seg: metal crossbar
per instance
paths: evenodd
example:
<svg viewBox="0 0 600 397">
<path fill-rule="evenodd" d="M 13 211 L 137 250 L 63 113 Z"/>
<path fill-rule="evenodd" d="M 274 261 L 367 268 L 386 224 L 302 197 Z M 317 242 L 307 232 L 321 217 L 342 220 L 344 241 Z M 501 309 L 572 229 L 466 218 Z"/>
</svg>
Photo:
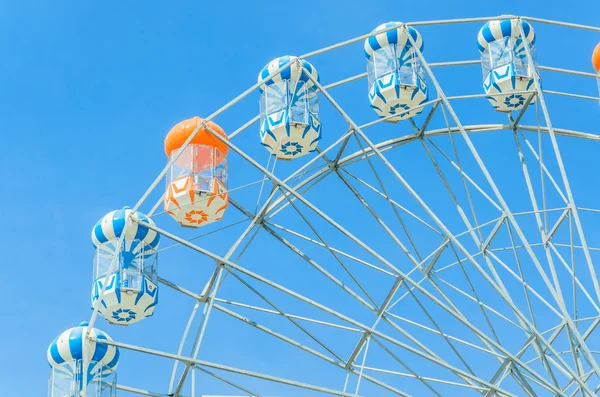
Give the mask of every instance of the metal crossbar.
<svg viewBox="0 0 600 397">
<path fill-rule="evenodd" d="M 210 260 L 206 278 L 183 285 L 159 276 L 159 283 L 191 299 L 192 307 L 176 354 L 116 341 L 93 341 L 171 360 L 170 383 L 163 393 L 118 384 L 120 391 L 147 396 L 201 396 L 202 384 L 196 379 L 204 377 L 247 395 L 269 395 L 272 385 L 307 390 L 322 395 L 354 396 L 363 395 L 435 396 L 454 395 L 508 396 L 595 396 L 600 388 L 600 367 L 596 360 L 598 345 L 592 341 L 600 321 L 600 287 L 594 263 L 600 244 L 588 225 L 600 210 L 576 205 L 572 176 L 578 172 L 566 159 L 564 140 L 591 144 L 600 141 L 600 135 L 553 126 L 546 96 L 562 97 L 564 101 L 600 101 L 597 96 L 542 88 L 535 77 L 523 109 L 510 115 L 506 123 L 467 124 L 459 117 L 462 102 L 483 100 L 490 95 L 479 93 L 446 95 L 435 70 L 480 66 L 479 59 L 428 63 L 411 36 L 407 35 L 437 96 L 419 106 L 425 116 L 402 124 L 388 124 L 390 117 L 359 124 L 339 102 L 336 90 L 366 78 L 363 72 L 325 85 L 308 75 L 328 109 L 345 126 L 331 142 L 288 175 L 254 159 L 245 149 L 239 136 L 258 123 L 259 116 L 253 117 L 229 135 L 229 141 L 210 129 L 207 123 L 242 102 L 263 83 L 289 65 L 284 65 L 205 119 L 183 146 L 203 127 L 229 147 L 231 155 L 255 174 L 230 191 L 230 208 L 243 217 L 190 238 L 131 217 L 124 229 L 135 221 L 173 241 L 160 255 L 185 250 Z M 291 349 L 305 360 L 329 367 L 341 377 L 319 385 L 303 380 L 312 369 L 289 357 L 296 379 L 272 374 L 200 359 L 210 327 L 217 327 L 221 318 L 235 321 L 242 333 Z M 253 271 L 257 255 L 247 253 L 267 246 L 285 256 L 299 279 L 279 283 L 270 272 Z M 511 139 L 505 149 L 514 168 L 510 186 L 482 143 L 485 134 L 500 134 Z M 234 225 L 246 225 L 223 256 L 201 245 L 209 235 L 232 235 Z M 511 15 L 488 18 L 471 18 L 407 23 L 401 28 L 486 22 L 492 19 L 521 20 Z M 550 73 L 591 82 L 592 73 L 540 65 L 535 73 Z M 370 33 L 305 54 L 298 59 L 313 58 L 362 41 L 374 35 Z M 416 179 L 401 155 L 411 149 L 409 157 L 437 189 L 434 196 Z M 341 218 L 335 207 L 323 204 L 324 195 L 360 213 L 362 221 Z M 172 158 L 132 209 L 141 209 L 174 163 Z M 598 33 L 600 28 L 527 17 L 530 22 Z M 401 136 L 385 140 L 377 139 L 377 131 L 405 131 Z M 162 198 L 150 209 L 149 216 L 167 218 L 157 211 Z M 314 290 L 301 283 L 301 277 L 314 277 Z M 529 46 L 524 46 L 530 66 L 535 62 Z M 261 183 L 257 200 L 245 200 Z M 97 322 L 97 306 L 89 321 L 91 329 Z M 225 283 L 243 293 L 237 299 Z M 275 346 L 263 359 L 278 353 Z M 109 273 L 116 267 L 116 256 L 111 262 Z M 206 267 L 206 261 L 195 260 L 196 265 Z M 327 295 L 314 291 L 322 286 Z"/>
</svg>

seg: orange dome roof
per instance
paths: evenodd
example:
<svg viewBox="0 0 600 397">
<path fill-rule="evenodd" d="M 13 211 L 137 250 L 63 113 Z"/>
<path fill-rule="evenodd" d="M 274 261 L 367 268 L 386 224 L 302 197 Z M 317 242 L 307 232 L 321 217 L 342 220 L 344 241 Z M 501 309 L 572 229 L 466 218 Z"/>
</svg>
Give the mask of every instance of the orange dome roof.
<svg viewBox="0 0 600 397">
<path fill-rule="evenodd" d="M 170 156 L 173 151 L 182 147 L 185 142 L 199 125 L 205 120 L 196 116 L 196 117 L 182 121 L 174 126 L 167 135 L 164 142 L 164 149 L 167 156 Z M 224 154 L 227 154 L 228 150 L 228 146 L 217 138 L 207 129 L 203 127 L 197 133 L 191 141 L 190 144 L 198 144 L 216 147 Z M 228 138 L 223 129 L 216 124 L 210 121 L 207 121 L 206 126 L 216 133 L 219 134 L 227 140 Z"/>
<path fill-rule="evenodd" d="M 592 63 L 594 68 L 596 72 L 600 71 L 600 43 L 598 43 L 598 44 L 595 48 L 592 55 Z"/>
</svg>

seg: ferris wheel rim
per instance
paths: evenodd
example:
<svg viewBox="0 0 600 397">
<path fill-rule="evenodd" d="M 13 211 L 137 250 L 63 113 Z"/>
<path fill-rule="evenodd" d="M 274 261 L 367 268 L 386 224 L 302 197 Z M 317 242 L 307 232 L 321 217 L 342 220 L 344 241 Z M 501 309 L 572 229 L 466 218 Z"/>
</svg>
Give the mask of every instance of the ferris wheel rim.
<svg viewBox="0 0 600 397">
<path fill-rule="evenodd" d="M 584 132 L 548 126 L 545 127 L 529 125 L 523 125 L 519 123 L 511 124 L 481 124 L 463 125 L 455 127 L 442 128 L 431 130 L 424 130 L 421 136 L 432 137 L 448 134 L 457 134 L 464 132 L 468 135 L 476 133 L 506 131 L 512 131 L 517 128 L 529 132 L 535 132 L 596 141 L 600 140 L 600 136 Z M 367 158 L 369 153 L 377 154 L 376 151 L 382 152 L 416 141 L 422 137 L 418 134 L 411 134 L 387 140 L 383 142 L 374 143 L 372 147 L 351 153 L 337 159 L 336 164 L 339 168 L 345 165 L 353 164 L 356 161 L 361 161 L 361 156 Z M 489 21 L 491 19 L 512 19 L 522 17 L 511 16 L 503 16 L 488 18 L 476 18 L 454 19 L 435 21 L 409 22 L 403 25 L 408 26 L 425 26 L 443 24 L 470 23 Z M 224 112 L 240 100 L 251 94 L 262 83 L 259 78 L 259 82 L 229 103 L 219 109 L 210 116 L 206 118 L 204 122 L 198 126 L 197 130 L 201 129 L 208 124 L 211 120 Z M 309 58 L 340 47 L 358 42 L 377 33 L 371 33 L 311 52 L 297 58 L 302 59 Z M 522 18 L 532 22 L 545 23 L 558 26 L 588 30 L 596 32 L 600 32 L 600 28 L 589 26 L 566 23 L 526 17 Z M 187 357 L 180 354 L 162 355 L 165 357 L 174 359 L 176 364 L 180 362 L 184 363 L 188 367 L 201 363 L 207 363 L 192 357 Z M 326 90 L 366 77 L 366 72 L 361 74 L 343 79 L 322 87 Z M 163 171 L 134 207 L 133 209 L 134 213 L 144 202 L 153 189 L 157 187 L 158 182 L 164 175 L 168 167 L 165 167 Z M 596 77 L 595 74 L 583 72 L 540 66 L 540 70 L 546 70 L 556 72 L 561 72 L 578 75 L 586 77 Z M 481 61 L 456 61 L 436 64 L 428 64 L 432 67 L 470 65 L 477 65 Z M 217 300 L 212 299 L 206 294 L 197 294 L 189 291 L 185 294 L 200 301 L 200 299 L 211 304 Z M 97 340 L 98 343 L 104 343 L 140 351 L 145 348 L 136 347 L 118 342 L 109 342 Z M 258 119 L 258 115 L 245 124 L 230 136 L 230 139 L 252 125 Z M 495 388 L 492 382 L 479 383 L 481 385 L 485 384 L 489 387 L 489 391 L 496 390 L 499 394 L 506 395 L 514 395 L 501 389 Z M 214 260 L 222 264 L 226 263 L 230 264 L 236 262 L 224 257 L 213 257 Z M 322 175 L 330 166 L 326 164 L 321 168 L 316 170 L 309 178 L 315 175 Z M 356 395 L 351 393 L 333 391 L 335 395 Z M 93 326 L 96 316 L 95 310 L 89 323 Z M 263 219 L 269 219 L 270 210 L 268 208 L 264 215 Z M 123 390 L 133 391 L 134 388 L 129 388 L 126 386 L 119 386 Z M 181 382 L 177 387 L 175 394 L 178 395 L 181 390 Z M 442 101 L 439 96 L 433 102 L 438 103 Z M 272 204 L 272 210 L 275 210 L 277 201 Z M 589 97 L 586 99 L 598 100 L 598 98 Z M 540 90 L 540 94 L 553 92 L 545 92 Z M 296 189 L 296 186 L 291 186 L 292 190 Z M 185 145 L 191 140 L 192 134 Z M 132 222 L 138 222 L 138 220 L 132 219 Z M 457 99 L 448 97 L 447 100 Z M 169 282 L 162 278 L 162 282 Z M 238 148 L 233 145 L 234 151 Z M 181 292 L 186 293 L 181 289 L 177 289 Z M 92 341 L 94 338 L 87 335 Z M 310 390 L 310 385 L 305 385 Z M 172 376 L 175 377 L 175 369 Z M 168 233 L 162 229 L 161 232 Z M 284 64 L 280 69 L 285 68 Z M 221 278 L 221 273 L 217 276 Z M 366 380 L 368 375 L 364 375 Z M 265 171 L 264 176 L 268 175 Z M 582 209 L 577 206 L 576 209 Z M 173 386 L 173 380 L 170 385 Z M 148 215 L 152 215 L 153 211 Z M 182 338 L 182 346 L 184 341 Z"/>
</svg>

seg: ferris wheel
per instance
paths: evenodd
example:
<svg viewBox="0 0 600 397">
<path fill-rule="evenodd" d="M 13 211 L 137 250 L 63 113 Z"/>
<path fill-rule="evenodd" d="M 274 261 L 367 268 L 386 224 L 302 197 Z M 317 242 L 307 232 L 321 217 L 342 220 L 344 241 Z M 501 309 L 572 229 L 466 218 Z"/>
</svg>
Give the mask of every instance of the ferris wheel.
<svg viewBox="0 0 600 397">
<path fill-rule="evenodd" d="M 166 165 L 135 205 L 99 215 L 90 235 L 94 246 L 90 319 L 58 336 L 48 348 L 50 397 L 137 395 L 150 396 L 487 396 L 596 396 L 600 390 L 600 250 L 599 117 L 600 43 L 581 56 L 570 48 L 569 33 L 575 31 L 580 43 L 598 43 L 600 28 L 525 17 L 504 17 L 381 24 L 369 33 L 301 56 L 282 56 L 267 63 L 252 86 L 210 116 L 186 118 L 167 132 L 164 143 Z M 241 122 L 236 110 L 244 106 L 259 108 L 257 116 Z"/>
</svg>

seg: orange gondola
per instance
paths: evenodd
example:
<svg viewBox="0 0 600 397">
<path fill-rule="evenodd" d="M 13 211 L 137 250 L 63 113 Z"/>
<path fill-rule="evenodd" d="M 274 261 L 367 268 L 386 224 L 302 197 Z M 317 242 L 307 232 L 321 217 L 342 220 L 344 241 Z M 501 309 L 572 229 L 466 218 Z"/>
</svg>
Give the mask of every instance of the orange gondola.
<svg viewBox="0 0 600 397">
<path fill-rule="evenodd" d="M 183 149 L 183 145 L 204 120 L 197 116 L 179 123 L 172 128 L 165 139 L 164 146 L 165 152 L 170 160 L 179 154 L 178 158 L 172 165 L 167 175 L 167 186 L 164 198 L 164 209 L 182 226 L 196 228 L 222 219 L 228 204 L 227 175 L 227 160 L 228 146 L 214 134 L 218 135 L 227 141 L 227 136 L 221 127 L 212 122 L 207 122 L 196 134 L 187 146 Z"/>
</svg>

